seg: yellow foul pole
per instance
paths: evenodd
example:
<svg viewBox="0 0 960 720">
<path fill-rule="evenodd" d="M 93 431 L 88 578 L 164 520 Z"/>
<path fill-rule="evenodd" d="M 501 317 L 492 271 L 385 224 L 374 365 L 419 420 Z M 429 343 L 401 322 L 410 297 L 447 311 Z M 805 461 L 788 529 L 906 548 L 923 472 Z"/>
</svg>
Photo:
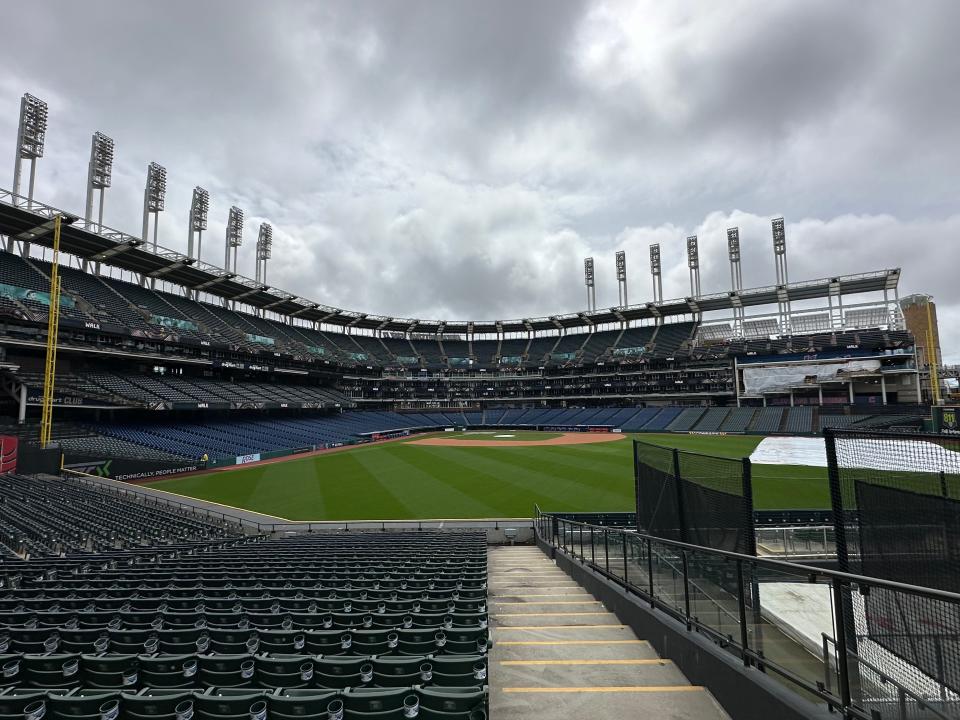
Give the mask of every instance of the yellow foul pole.
<svg viewBox="0 0 960 720">
<path fill-rule="evenodd" d="M 53 251 L 51 266 L 46 355 L 40 433 L 40 444 L 42 448 L 47 447 L 51 440 L 54 387 L 56 371 L 56 359 L 59 323 L 60 301 L 60 280 L 58 270 L 60 237 L 61 231 L 61 216 L 57 215 L 54 220 Z"/>
</svg>

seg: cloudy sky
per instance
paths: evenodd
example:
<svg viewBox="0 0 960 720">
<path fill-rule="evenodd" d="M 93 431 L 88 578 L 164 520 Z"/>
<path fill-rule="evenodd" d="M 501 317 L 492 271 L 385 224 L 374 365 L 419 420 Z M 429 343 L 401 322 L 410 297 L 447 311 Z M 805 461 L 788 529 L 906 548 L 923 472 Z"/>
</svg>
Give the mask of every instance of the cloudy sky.
<svg viewBox="0 0 960 720">
<path fill-rule="evenodd" d="M 724 228 L 740 226 L 745 285 L 768 284 L 774 277 L 769 218 L 786 216 L 791 280 L 903 266 L 902 292 L 929 291 L 938 302 L 945 359 L 960 363 L 960 181 L 960 53 L 955 49 L 960 7 L 954 0 L 911 2 L 760 1 L 583 3 L 564 0 L 316 2 L 173 0 L 164 2 L 41 0 L 4 7 L 4 43 L 0 48 L 0 138 L 12 163 L 19 97 L 26 90 L 50 102 L 47 150 L 39 169 L 37 198 L 72 211 L 82 211 L 90 133 L 97 129 L 116 139 L 114 185 L 108 192 L 105 223 L 138 233 L 146 164 L 154 160 L 168 167 L 167 209 L 160 222 L 161 244 L 184 252 L 190 191 L 197 184 L 212 191 L 211 220 L 203 259 L 221 264 L 223 228 L 229 206 L 237 203 L 248 215 L 240 269 L 252 277 L 256 225 L 265 218 L 276 227 L 270 284 L 337 307 L 408 317 L 489 319 L 539 316 L 583 309 L 582 257 L 596 256 L 599 306 L 616 305 L 613 253 L 626 249 L 632 302 L 649 300 L 648 244 L 662 243 L 666 297 L 688 294 L 683 238 L 700 235 L 704 292 L 728 289 Z"/>
</svg>

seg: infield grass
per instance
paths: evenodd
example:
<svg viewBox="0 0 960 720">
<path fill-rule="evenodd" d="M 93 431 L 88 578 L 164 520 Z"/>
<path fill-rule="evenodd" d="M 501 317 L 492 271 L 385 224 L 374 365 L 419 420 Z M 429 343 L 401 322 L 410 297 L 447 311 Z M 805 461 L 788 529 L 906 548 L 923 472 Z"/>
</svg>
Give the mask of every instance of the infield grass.
<svg viewBox="0 0 960 720">
<path fill-rule="evenodd" d="M 628 511 L 634 509 L 631 442 L 623 441 L 583 445 L 503 448 L 418 446 L 405 442 L 392 442 L 234 470 L 218 471 L 151 483 L 151 487 L 293 520 L 325 520 L 530 517 L 535 503 L 547 511 Z M 753 465 L 755 508 L 829 508 L 826 469 L 797 466 Z M 638 439 L 680 449 L 737 458 L 749 455 L 762 438 L 751 436 L 642 435 Z M 500 432 L 543 440 L 554 433 Z M 475 435 L 479 439 L 491 439 L 489 435 Z"/>
</svg>

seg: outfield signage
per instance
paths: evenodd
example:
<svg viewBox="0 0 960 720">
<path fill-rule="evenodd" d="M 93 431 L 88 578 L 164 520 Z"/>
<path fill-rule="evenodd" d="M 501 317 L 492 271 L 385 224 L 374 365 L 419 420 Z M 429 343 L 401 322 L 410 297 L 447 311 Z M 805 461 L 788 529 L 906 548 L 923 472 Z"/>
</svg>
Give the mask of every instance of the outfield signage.
<svg viewBox="0 0 960 720">
<path fill-rule="evenodd" d="M 63 467 L 78 472 L 121 481 L 130 481 L 168 476 L 188 472 L 192 472 L 201 469 L 198 463 L 184 460 L 182 464 L 165 464 L 155 461 L 120 458 L 111 458 L 76 462 L 66 462 Z"/>
<path fill-rule="evenodd" d="M 241 455 L 236 457 L 236 464 L 238 465 L 252 463 L 257 462 L 261 460 L 261 453 L 253 453 L 251 454 Z"/>
<path fill-rule="evenodd" d="M 960 434 L 960 407 L 952 406 L 934 407 L 935 418 L 938 420 L 939 428 L 934 428 L 943 433 L 956 434 Z"/>
</svg>

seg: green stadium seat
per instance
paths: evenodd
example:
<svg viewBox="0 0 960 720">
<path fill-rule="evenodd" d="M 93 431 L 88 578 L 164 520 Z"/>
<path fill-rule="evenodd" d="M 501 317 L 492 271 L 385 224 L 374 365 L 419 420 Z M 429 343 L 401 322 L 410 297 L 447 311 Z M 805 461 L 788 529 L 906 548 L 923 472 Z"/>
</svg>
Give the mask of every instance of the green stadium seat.
<svg viewBox="0 0 960 720">
<path fill-rule="evenodd" d="M 274 688 L 303 688 L 312 686 L 315 672 L 313 660 L 309 655 L 271 655 L 269 656 L 257 656 L 255 660 L 256 678 L 257 682 L 261 687 Z"/>
<path fill-rule="evenodd" d="M 185 691 L 156 689 L 150 688 L 135 694 L 131 693 L 122 694 L 123 717 L 132 720 L 162 719 L 167 720 L 190 720 L 194 710 L 194 693 Z"/>
<path fill-rule="evenodd" d="M 371 720 L 402 720 L 418 716 L 419 698 L 410 688 L 352 688 L 343 694 L 344 710 L 344 718 L 367 718 Z"/>
<path fill-rule="evenodd" d="M 334 720 L 343 715 L 343 704 L 338 692 L 334 690 L 285 689 L 267 696 L 269 718 L 279 720 L 309 719 L 314 718 L 321 720 Z"/>
<path fill-rule="evenodd" d="M 81 718 L 87 720 L 115 720 L 120 717 L 120 706 L 121 696 L 119 692 L 97 692 L 90 689 L 65 695 L 48 695 L 47 699 L 50 717 L 57 719 L 66 718 Z"/>
<path fill-rule="evenodd" d="M 418 716 L 424 720 L 486 720 L 487 715 L 486 704 L 486 693 L 482 688 L 474 687 L 455 687 L 429 688 L 417 688 L 417 693 L 420 700 L 420 712 Z"/>
<path fill-rule="evenodd" d="M 393 629 L 359 629 L 351 632 L 352 642 L 352 650 L 358 654 L 375 655 L 382 655 L 396 652 L 399 645 L 399 637 Z"/>
<path fill-rule="evenodd" d="M 388 656 L 373 658 L 374 683 L 378 686 L 385 687 L 409 687 L 415 685 L 430 684 L 433 680 L 433 659 L 426 656 Z"/>
<path fill-rule="evenodd" d="M 84 685 L 93 688 L 129 689 L 138 687 L 139 681 L 139 660 L 137 655 L 102 654 L 100 655 L 83 655 L 80 662 L 84 679 Z"/>
<path fill-rule="evenodd" d="M 28 654 L 23 656 L 20 664 L 21 684 L 29 687 L 46 688 L 72 688 L 79 687 L 82 683 L 80 655 L 74 654 L 60 654 L 32 655 Z"/>
<path fill-rule="evenodd" d="M 455 686 L 481 685 L 486 683 L 487 673 L 487 658 L 480 655 L 442 655 L 433 658 L 433 680 L 436 685 Z"/>
<path fill-rule="evenodd" d="M 253 656 L 249 655 L 214 655 L 198 655 L 200 683 L 205 687 L 231 688 L 250 687 L 254 685 L 255 667 Z"/>
<path fill-rule="evenodd" d="M 195 686 L 198 681 L 199 662 L 196 656 L 191 654 L 179 655 L 139 656 L 142 686 L 153 688 L 190 688 Z"/>
<path fill-rule="evenodd" d="M 208 692 L 195 695 L 194 707 L 196 711 L 196 717 L 201 720 L 267 720 L 267 695 L 262 692 L 223 688 L 214 688 Z"/>
<path fill-rule="evenodd" d="M 320 687 L 338 689 L 360 686 L 370 683 L 373 678 L 373 667 L 369 659 L 365 657 L 337 656 L 333 657 L 321 657 L 315 660 L 315 684 Z"/>
</svg>

